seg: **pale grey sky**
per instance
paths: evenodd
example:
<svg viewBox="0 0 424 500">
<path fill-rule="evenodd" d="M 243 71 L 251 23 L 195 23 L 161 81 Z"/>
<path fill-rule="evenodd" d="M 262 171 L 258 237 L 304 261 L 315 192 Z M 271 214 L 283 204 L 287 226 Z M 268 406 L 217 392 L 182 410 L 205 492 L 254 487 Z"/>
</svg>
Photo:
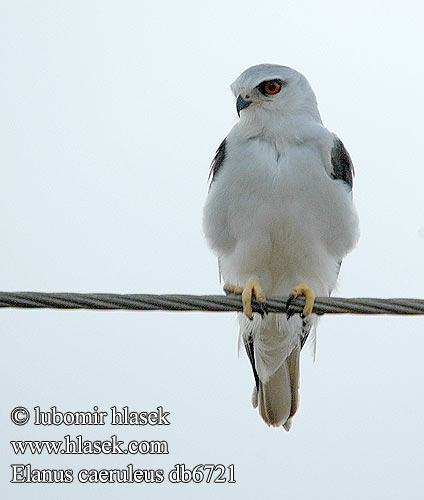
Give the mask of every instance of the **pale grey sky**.
<svg viewBox="0 0 424 500">
<path fill-rule="evenodd" d="M 201 213 L 207 190 L 208 166 L 216 148 L 237 118 L 229 84 L 247 67 L 264 61 L 289 65 L 304 73 L 315 90 L 324 124 L 339 135 L 350 152 L 356 168 L 354 194 L 361 221 L 361 241 L 343 265 L 338 296 L 423 297 L 424 217 L 422 207 L 423 34 L 421 2 L 410 2 L 246 2 L 45 1 L 2 0 L 0 7 L 2 42 L 0 91 L 2 148 L 0 290 L 160 293 L 221 293 L 215 258 L 208 252 L 201 230 Z M 318 356 L 314 365 L 307 351 L 303 357 L 301 407 L 290 433 L 266 427 L 250 404 L 252 378 L 246 356 L 237 357 L 237 322 L 234 314 L 212 313 L 43 311 L 1 310 L 1 498 L 14 499 L 226 499 L 354 500 L 423 498 L 423 318 L 324 316 L 318 328 Z M 58 485 L 10 484 L 12 463 L 31 463 L 34 468 L 123 468 L 130 462 L 138 468 L 172 468 L 173 464 L 234 463 L 237 484 L 183 485 L 78 484 Z M 171 413 L 169 427 L 57 427 L 13 426 L 8 414 L 17 405 L 77 411 L 128 405 L 135 411 L 154 410 L 159 404 Z M 16 439 L 56 439 L 81 433 L 88 439 L 105 439 L 116 433 L 120 439 L 167 439 L 170 451 L 168 456 L 14 456 L 8 441 Z"/>
</svg>

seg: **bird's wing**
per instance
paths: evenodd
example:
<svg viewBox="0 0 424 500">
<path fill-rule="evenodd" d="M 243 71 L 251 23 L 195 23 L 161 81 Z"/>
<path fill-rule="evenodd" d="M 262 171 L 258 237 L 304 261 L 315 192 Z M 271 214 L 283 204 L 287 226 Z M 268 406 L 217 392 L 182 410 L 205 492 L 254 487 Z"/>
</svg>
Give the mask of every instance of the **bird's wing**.
<svg viewBox="0 0 424 500">
<path fill-rule="evenodd" d="M 341 140 L 334 134 L 332 134 L 333 138 L 333 142 L 330 154 L 330 162 L 326 162 L 326 169 L 332 179 L 343 181 L 348 187 L 351 192 L 353 187 L 354 168 L 353 163 L 349 154 Z M 342 264 L 342 259 L 338 264 L 338 275 Z"/>
<path fill-rule="evenodd" d="M 210 181 L 209 190 L 211 186 L 223 165 L 226 157 L 226 137 L 219 146 L 211 163 L 210 169 L 209 176 L 208 180 Z"/>
<path fill-rule="evenodd" d="M 330 175 L 333 179 L 341 180 L 347 184 L 351 191 L 353 186 L 354 169 L 352 161 L 349 154 L 341 140 L 334 134 L 333 135 L 334 139 L 330 157 L 331 160 Z"/>
<path fill-rule="evenodd" d="M 212 161 L 210 166 L 210 170 L 208 179 L 209 183 L 209 190 L 217 175 L 219 171 L 222 167 L 226 157 L 226 137 L 221 143 L 218 148 Z M 218 269 L 219 281 L 221 282 L 222 278 L 220 261 L 218 256 Z"/>
</svg>

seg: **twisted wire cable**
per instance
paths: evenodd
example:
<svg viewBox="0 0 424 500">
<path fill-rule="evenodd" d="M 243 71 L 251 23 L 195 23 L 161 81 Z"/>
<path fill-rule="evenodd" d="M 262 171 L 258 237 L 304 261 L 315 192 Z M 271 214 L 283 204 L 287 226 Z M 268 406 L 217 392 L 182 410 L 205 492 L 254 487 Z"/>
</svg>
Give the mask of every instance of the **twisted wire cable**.
<svg viewBox="0 0 424 500">
<path fill-rule="evenodd" d="M 240 295 L 163 295 L 141 294 L 75 293 L 10 292 L 0 292 L 0 308 L 42 308 L 65 309 L 130 310 L 151 310 L 228 312 L 233 311 L 241 312 L 243 308 Z M 415 315 L 424 314 L 424 300 L 411 298 L 392 298 L 388 299 L 374 298 L 360 298 L 316 297 L 313 312 L 317 314 L 392 314 Z M 267 297 L 266 303 L 268 312 L 274 312 L 287 313 L 286 303 L 289 297 Z M 290 311 L 294 313 L 302 312 L 305 300 L 302 296 L 290 302 Z M 261 312 L 258 303 L 253 299 L 252 306 L 254 312 Z"/>
</svg>

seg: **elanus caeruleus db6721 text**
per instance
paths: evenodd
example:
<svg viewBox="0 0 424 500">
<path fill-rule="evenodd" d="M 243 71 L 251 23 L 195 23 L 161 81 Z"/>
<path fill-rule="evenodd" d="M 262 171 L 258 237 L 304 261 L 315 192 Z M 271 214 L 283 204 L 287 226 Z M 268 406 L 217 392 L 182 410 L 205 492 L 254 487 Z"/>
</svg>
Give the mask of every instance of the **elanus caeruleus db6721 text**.
<svg viewBox="0 0 424 500">
<path fill-rule="evenodd" d="M 242 293 L 244 314 L 239 314 L 240 333 L 253 369 L 255 381 L 252 402 L 268 425 L 289 429 L 298 404 L 300 350 L 318 321 L 316 315 L 311 313 L 315 296 L 329 296 L 334 289 L 343 257 L 355 246 L 359 235 L 358 220 L 352 199 L 353 165 L 342 141 L 323 126 L 314 94 L 305 76 L 286 66 L 262 64 L 250 68 L 243 72 L 231 86 L 235 96 L 239 120 L 219 147 L 211 166 L 211 183 L 204 211 L 203 226 L 209 246 L 218 257 L 220 271 L 228 293 Z M 306 296 L 303 314 L 266 314 L 266 296 L 290 296 Z M 263 314 L 253 313 L 251 305 L 252 293 L 264 309 Z"/>
</svg>

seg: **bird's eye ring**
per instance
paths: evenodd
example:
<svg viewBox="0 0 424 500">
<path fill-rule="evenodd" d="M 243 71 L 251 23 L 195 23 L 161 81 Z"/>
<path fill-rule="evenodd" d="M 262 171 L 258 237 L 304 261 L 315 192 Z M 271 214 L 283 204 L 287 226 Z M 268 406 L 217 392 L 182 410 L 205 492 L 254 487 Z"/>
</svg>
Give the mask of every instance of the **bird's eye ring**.
<svg viewBox="0 0 424 500">
<path fill-rule="evenodd" d="M 265 81 L 258 85 L 258 88 L 262 94 L 267 95 L 274 95 L 280 92 L 282 85 L 283 82 L 280 80 L 271 80 L 269 81 Z"/>
<path fill-rule="evenodd" d="M 279 84 L 275 82 L 269 82 L 265 84 L 264 89 L 266 93 L 271 94 L 275 94 L 279 92 L 280 88 L 281 88 Z"/>
</svg>

